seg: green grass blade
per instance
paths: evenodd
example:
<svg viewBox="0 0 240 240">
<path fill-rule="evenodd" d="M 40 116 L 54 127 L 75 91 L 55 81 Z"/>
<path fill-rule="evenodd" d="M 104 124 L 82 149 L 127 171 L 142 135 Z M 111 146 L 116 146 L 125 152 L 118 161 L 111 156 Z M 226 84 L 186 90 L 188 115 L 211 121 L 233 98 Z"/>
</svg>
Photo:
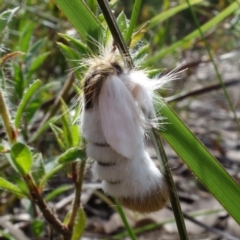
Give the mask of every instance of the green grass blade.
<svg viewBox="0 0 240 240">
<path fill-rule="evenodd" d="M 82 55 L 84 57 L 86 57 L 92 54 L 91 50 L 83 43 L 79 40 L 66 34 L 63 34 L 59 33 L 59 37 L 60 36 L 70 43 L 70 44 L 74 49 L 78 51 L 78 53 Z"/>
<path fill-rule="evenodd" d="M 115 200 L 117 207 L 117 209 L 122 220 L 128 232 L 129 236 L 132 240 L 137 240 L 137 239 L 132 229 L 129 224 L 122 208 L 118 202 L 116 201 L 118 200 Z"/>
<path fill-rule="evenodd" d="M 188 4 L 186 3 L 182 3 L 175 7 L 173 7 L 163 12 L 162 12 L 151 19 L 148 25 L 147 24 L 147 29 L 150 29 L 154 27 L 160 23 L 170 18 L 175 15 L 181 11 L 182 11 L 188 8 Z M 192 0 L 191 2 L 190 0 L 191 5 L 199 4 L 200 3 L 204 1 L 202 0 Z"/>
<path fill-rule="evenodd" d="M 176 50 L 176 49 L 181 47 L 184 48 L 188 47 L 191 43 L 191 41 L 195 39 L 200 36 L 199 30 L 197 29 L 192 32 L 182 39 L 174 43 L 170 46 L 162 49 L 157 54 L 152 57 L 148 58 L 145 62 L 145 66 L 153 64 L 157 61 L 162 58 L 166 55 Z M 201 27 L 201 31 L 204 33 L 209 30 L 213 28 L 227 17 L 232 13 L 237 10 L 240 2 L 240 0 L 234 2 L 213 18 L 203 25 Z"/>
<path fill-rule="evenodd" d="M 66 59 L 74 72 L 77 78 L 80 80 L 82 79 L 82 71 L 85 67 L 80 65 L 80 56 L 75 50 L 68 46 L 64 44 L 57 42 L 57 44 L 61 50 Z"/>
<path fill-rule="evenodd" d="M 102 28 L 103 28 L 97 18 L 93 14 L 84 1 L 75 0 L 71 0 L 71 2 L 63 0 L 55 0 L 56 4 L 69 20 L 76 29 L 84 42 L 85 42 L 89 39 L 90 35 L 92 39 L 98 40 L 100 36 L 101 27 Z"/>
<path fill-rule="evenodd" d="M 220 83 L 224 93 L 225 97 L 227 100 L 231 110 L 233 113 L 235 120 L 236 121 L 239 133 L 240 133 L 240 124 L 237 117 L 236 112 L 225 85 L 223 81 L 222 77 L 219 71 L 216 63 L 213 56 L 210 48 L 206 40 L 202 31 L 201 30 L 200 24 L 196 16 L 195 12 L 194 12 L 189 0 L 186 0 L 189 6 L 189 8 L 194 19 L 194 21 L 198 29 L 202 39 L 205 45 L 205 47 L 208 53 L 210 59 L 212 63 L 218 79 Z"/>
<path fill-rule="evenodd" d="M 0 14 L 0 36 L 1 36 L 5 29 L 8 25 L 11 20 L 16 12 L 19 8 L 20 7 L 17 7 L 13 9 L 9 9 L 5 11 Z"/>
<path fill-rule="evenodd" d="M 203 145 L 178 117 L 170 107 L 166 105 L 163 108 L 159 107 L 161 112 L 163 116 L 167 118 L 168 123 L 165 130 L 160 130 L 161 134 L 164 138 L 171 146 L 179 156 L 188 166 L 202 183 L 214 196 L 222 205 L 237 222 L 240 223 L 240 204 L 238 204 L 240 197 L 240 187 L 234 180 L 219 163 L 208 151 Z"/>
<path fill-rule="evenodd" d="M 40 80 L 36 80 L 28 89 L 23 96 L 23 97 L 18 108 L 15 118 L 15 127 L 18 128 L 19 126 L 21 117 L 26 106 L 32 96 L 39 88 L 41 84 L 41 82 Z"/>
<path fill-rule="evenodd" d="M 136 0 L 134 6 L 130 21 L 129 27 L 127 32 L 126 39 L 125 38 L 128 47 L 129 45 L 130 47 L 132 35 L 137 19 L 137 18 L 139 14 L 140 8 L 142 1 L 143 0 Z"/>
</svg>

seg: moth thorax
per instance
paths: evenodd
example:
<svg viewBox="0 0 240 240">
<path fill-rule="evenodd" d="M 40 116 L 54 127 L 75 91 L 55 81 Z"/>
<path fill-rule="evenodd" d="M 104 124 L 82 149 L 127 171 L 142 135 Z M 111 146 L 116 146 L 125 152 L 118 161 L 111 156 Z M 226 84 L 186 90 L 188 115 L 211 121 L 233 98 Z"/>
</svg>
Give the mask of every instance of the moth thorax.
<svg viewBox="0 0 240 240">
<path fill-rule="evenodd" d="M 105 80 L 111 75 L 119 75 L 123 73 L 123 69 L 121 65 L 117 62 L 115 61 L 109 62 L 105 60 L 101 59 L 96 59 L 89 68 L 85 75 L 84 81 L 84 88 L 85 108 L 87 109 L 92 108 L 94 103 L 97 102 L 102 86 Z"/>
</svg>

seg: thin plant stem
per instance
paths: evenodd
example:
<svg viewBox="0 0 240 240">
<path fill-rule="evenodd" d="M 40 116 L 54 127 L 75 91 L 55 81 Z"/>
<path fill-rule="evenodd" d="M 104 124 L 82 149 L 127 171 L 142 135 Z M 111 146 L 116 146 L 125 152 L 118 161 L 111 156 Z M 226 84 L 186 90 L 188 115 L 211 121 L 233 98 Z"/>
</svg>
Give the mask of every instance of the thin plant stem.
<svg viewBox="0 0 240 240">
<path fill-rule="evenodd" d="M 115 16 L 114 16 L 110 7 L 107 0 L 97 0 L 102 12 L 110 30 L 114 40 L 114 42 L 117 46 L 125 62 L 129 69 L 132 69 L 134 65 L 130 54 L 126 45 L 124 41 L 123 37 L 115 19 Z"/>
<path fill-rule="evenodd" d="M 135 4 L 134 5 L 133 10 L 130 21 L 130 24 L 127 32 L 126 39 L 127 46 L 130 46 L 131 42 L 132 35 L 137 19 L 140 9 L 142 1 L 143 0 L 135 0 Z"/>
<path fill-rule="evenodd" d="M 5 101 L 1 89 L 0 92 L 0 114 L 2 118 L 5 129 L 9 140 L 11 144 L 14 144 L 17 140 L 17 132 L 12 125 L 10 115 Z"/>
<path fill-rule="evenodd" d="M 215 61 L 210 48 L 205 38 L 199 22 L 193 9 L 191 4 L 190 4 L 189 0 L 186 0 L 187 3 L 193 18 L 196 25 L 198 29 L 202 39 L 205 45 L 207 52 L 212 63 L 218 79 L 220 83 L 230 108 L 233 113 L 237 126 L 238 130 L 239 137 L 240 135 L 240 124 L 237 117 L 234 107 L 227 90 L 221 75 L 218 69 L 218 67 Z M 238 0 L 237 3 L 239 4 Z"/>
<path fill-rule="evenodd" d="M 68 224 L 68 228 L 71 229 L 73 228 L 76 216 L 79 208 L 81 204 L 81 197 L 82 187 L 84 175 L 86 161 L 84 160 L 80 162 L 80 166 L 77 178 L 77 181 L 75 183 L 75 195 L 72 207 L 72 209 L 70 217 Z"/>
<path fill-rule="evenodd" d="M 160 134 L 158 132 L 156 129 L 153 129 L 152 132 L 153 137 L 152 138 L 154 142 L 156 151 L 159 160 L 161 157 L 160 164 L 162 165 L 161 168 L 163 174 L 165 178 L 169 185 L 170 191 L 169 190 L 170 195 L 170 199 L 173 211 L 178 229 L 178 232 L 181 240 L 187 240 L 188 238 L 187 232 L 185 224 L 184 219 L 176 189 L 172 175 L 171 170 L 169 166 L 166 154 L 164 150 Z"/>
<path fill-rule="evenodd" d="M 126 228 L 130 238 L 133 240 L 137 240 L 137 239 L 133 231 L 128 222 L 124 212 L 121 206 L 117 201 L 115 198 L 116 206 L 117 204 L 117 209 L 122 220 L 124 224 L 124 225 Z"/>
<path fill-rule="evenodd" d="M 71 232 L 68 228 L 68 227 L 63 224 L 62 223 L 54 214 L 49 208 L 44 200 L 40 194 L 40 192 L 33 179 L 31 175 L 27 174 L 28 175 L 24 175 L 23 178 L 28 187 L 29 191 L 29 192 L 34 203 L 38 206 L 46 220 L 50 223 L 55 230 L 56 231 L 62 235 L 67 239 L 71 236 Z"/>
</svg>

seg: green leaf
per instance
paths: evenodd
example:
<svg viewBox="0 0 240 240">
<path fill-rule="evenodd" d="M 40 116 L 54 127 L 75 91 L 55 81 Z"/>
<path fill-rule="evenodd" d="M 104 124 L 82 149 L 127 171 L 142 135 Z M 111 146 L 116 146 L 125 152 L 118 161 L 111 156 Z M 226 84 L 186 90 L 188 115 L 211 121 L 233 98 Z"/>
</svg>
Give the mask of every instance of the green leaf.
<svg viewBox="0 0 240 240">
<path fill-rule="evenodd" d="M 25 61 L 26 61 L 27 66 L 30 66 L 28 65 L 32 62 L 32 58 L 36 56 L 41 47 L 45 46 L 43 45 L 46 44 L 47 40 L 47 38 L 43 38 L 41 39 L 40 39 L 33 44 L 30 48 L 26 55 Z"/>
<path fill-rule="evenodd" d="M 33 142 L 45 131 L 49 128 L 49 124 L 52 123 L 53 123 L 59 120 L 60 118 L 60 116 L 55 116 L 51 118 L 47 121 L 41 126 L 40 126 L 34 134 L 34 136 L 33 134 L 29 140 L 29 143 Z"/>
<path fill-rule="evenodd" d="M 46 174 L 45 174 L 41 180 L 40 184 L 39 185 L 40 190 L 42 190 L 48 180 L 55 174 L 62 169 L 65 165 L 66 164 L 59 164 L 52 169 Z"/>
<path fill-rule="evenodd" d="M 17 196 L 21 197 L 25 196 L 26 198 L 26 195 L 22 190 L 12 183 L 0 177 L 0 188 L 2 189 L 10 192 L 17 195 Z"/>
<path fill-rule="evenodd" d="M 134 64 L 135 62 L 137 66 L 139 62 L 146 56 L 147 56 L 147 55 L 149 51 L 149 45 L 145 45 L 143 46 L 139 49 L 137 51 L 134 55 L 133 58 Z"/>
<path fill-rule="evenodd" d="M 147 70 L 146 73 L 147 74 L 149 78 L 153 78 L 162 73 L 164 71 L 161 69 L 149 69 L 151 70 Z"/>
<path fill-rule="evenodd" d="M 23 113 L 24 109 L 29 101 L 33 94 L 37 91 L 41 84 L 41 82 L 40 80 L 36 80 L 27 90 L 24 95 L 21 101 L 17 110 L 17 112 L 15 118 L 15 127 L 18 128 L 19 128 L 20 120 Z"/>
<path fill-rule="evenodd" d="M 152 57 L 148 58 L 144 65 L 146 65 L 144 66 L 150 65 L 162 58 L 166 55 L 176 50 L 177 48 L 186 46 L 188 47 L 192 40 L 193 40 L 200 36 L 200 34 L 199 29 L 197 29 L 192 32 L 182 39 L 174 43 L 170 46 L 166 47 L 161 50 L 155 55 Z M 201 27 L 201 31 L 204 33 L 212 28 L 216 28 L 217 23 L 218 24 L 231 14 L 238 9 L 240 1 L 238 0 L 239 1 L 234 2 L 223 10 L 223 11 L 218 14 L 213 18 L 203 25 Z"/>
<path fill-rule="evenodd" d="M 5 11 L 0 14 L 0 35 L 2 34 L 5 28 L 6 28 L 13 17 L 15 13 L 19 8 L 20 7 L 17 7 L 13 9 L 9 9 Z"/>
<path fill-rule="evenodd" d="M 36 71 L 41 65 L 48 56 L 51 53 L 49 52 L 44 52 L 44 53 L 37 55 L 38 56 L 33 59 L 32 58 L 32 62 L 28 70 L 27 71 L 26 78 L 26 82 L 29 82 L 29 80 L 33 73 L 37 72 Z"/>
<path fill-rule="evenodd" d="M 87 0 L 86 2 L 88 6 L 95 16 L 97 14 L 98 4 L 97 6 L 97 1 L 95 0 Z"/>
<path fill-rule="evenodd" d="M 32 156 L 30 151 L 27 145 L 23 144 L 24 143 L 16 142 L 12 147 L 10 151 L 11 156 L 12 160 L 10 162 L 17 171 L 23 175 L 24 175 L 28 174 L 31 169 L 32 163 Z"/>
<path fill-rule="evenodd" d="M 71 126 L 72 142 L 72 146 L 74 147 L 78 147 L 80 145 L 81 137 L 80 130 L 78 125 L 73 125 Z"/>
<path fill-rule="evenodd" d="M 66 148 L 65 144 L 63 143 L 62 139 L 64 139 L 64 133 L 62 129 L 53 124 L 50 124 L 50 126 L 52 130 L 53 131 L 55 136 L 58 143 L 61 148 L 61 149 L 65 150 Z"/>
<path fill-rule="evenodd" d="M 137 21 L 137 18 L 139 14 L 140 8 L 142 1 L 143 0 L 136 0 L 134 4 L 134 5 L 131 17 L 129 26 L 125 39 L 128 46 L 130 46 L 131 42 L 132 34 Z"/>
<path fill-rule="evenodd" d="M 33 161 L 32 172 L 31 170 L 32 174 L 32 175 L 37 185 L 39 185 L 42 178 L 45 174 L 45 169 L 42 155 L 41 153 L 37 153 L 33 155 Z"/>
<path fill-rule="evenodd" d="M 77 159 L 81 159 L 81 160 L 86 158 L 86 156 L 85 151 L 77 147 L 73 147 L 73 148 L 68 149 L 66 152 L 61 155 L 60 156 L 57 161 L 59 163 L 66 163 L 74 161 Z"/>
<path fill-rule="evenodd" d="M 83 233 L 86 225 L 86 217 L 84 211 L 82 207 L 79 207 L 76 217 L 73 229 L 73 232 L 71 240 L 79 240 Z"/>
<path fill-rule="evenodd" d="M 4 145 L 0 144 L 0 152 L 4 152 L 5 150 L 5 149 Z"/>
<path fill-rule="evenodd" d="M 33 32 L 35 25 L 35 23 L 34 22 L 30 22 L 24 29 L 21 33 L 21 37 L 18 45 L 20 51 L 27 52 L 30 44 L 31 38 L 33 36 Z"/>
<path fill-rule="evenodd" d="M 48 202 L 52 200 L 54 198 L 66 191 L 73 188 L 73 187 L 72 183 L 71 185 L 62 185 L 58 187 L 45 196 L 45 198 L 44 198 L 46 202 Z"/>
<path fill-rule="evenodd" d="M 83 57 L 87 57 L 88 56 L 92 53 L 90 49 L 91 48 L 89 48 L 83 43 L 79 40 L 75 38 L 68 35 L 59 33 L 59 37 L 60 36 L 70 43 L 72 47 L 74 47 L 79 53 L 83 55 Z"/>
<path fill-rule="evenodd" d="M 179 156 L 188 166 L 202 183 L 214 196 L 237 222 L 240 223 L 240 204 L 234 204 L 239 201 L 240 197 L 240 187 L 230 175 L 226 171 L 219 163 L 208 151 L 204 146 L 179 118 L 169 106 L 165 105 L 164 107 L 160 106 L 158 109 L 162 116 L 166 117 L 168 122 L 165 128 L 165 130 L 161 129 L 159 130 L 161 134 L 164 138 L 171 146 Z"/>
<path fill-rule="evenodd" d="M 31 229 L 34 234 L 35 237 L 40 237 L 42 234 L 44 230 L 45 222 L 42 220 L 37 219 L 33 219 L 32 223 L 31 224 Z"/>
<path fill-rule="evenodd" d="M 72 119 L 72 124 L 75 124 L 79 122 L 81 114 L 81 106 L 82 105 L 78 104 L 76 106 L 74 115 Z M 80 131 L 79 132 L 80 134 Z"/>
<path fill-rule="evenodd" d="M 80 57 L 78 53 L 73 49 L 61 43 L 57 43 L 66 59 L 71 67 L 74 71 L 74 72 L 79 80 L 82 79 L 82 70 L 86 68 L 85 67 L 80 65 L 80 60 L 79 62 Z"/>
<path fill-rule="evenodd" d="M 15 93 L 19 96 L 17 97 L 22 98 L 24 89 L 24 82 L 22 70 L 20 66 L 21 65 L 14 64 L 13 68 L 14 70 L 14 81 Z"/>
<path fill-rule="evenodd" d="M 91 41 L 96 39 L 98 43 L 98 41 L 100 36 L 100 32 L 103 28 L 98 20 L 91 11 L 88 7 L 84 1 L 75 0 L 71 0 L 71 4 L 70 5 L 68 1 L 62 0 L 55 0 L 55 1 L 57 5 L 60 9 L 66 16 L 73 25 L 78 32 L 81 37 L 83 41 L 87 42 L 87 41 L 91 35 Z"/>
<path fill-rule="evenodd" d="M 0 236 L 2 236 L 4 240 L 15 240 L 17 239 L 13 237 L 9 234 L 1 230 L 0 231 Z"/>
<path fill-rule="evenodd" d="M 64 218 L 63 223 L 63 224 L 67 225 L 70 219 L 71 215 L 71 211 L 72 210 L 68 211 Z"/>
<path fill-rule="evenodd" d="M 72 143 L 71 124 L 72 125 L 70 116 L 68 107 L 65 102 L 61 99 L 62 118 L 62 128 L 63 128 L 65 144 L 68 146 L 66 147 L 71 147 L 73 146 Z"/>
</svg>

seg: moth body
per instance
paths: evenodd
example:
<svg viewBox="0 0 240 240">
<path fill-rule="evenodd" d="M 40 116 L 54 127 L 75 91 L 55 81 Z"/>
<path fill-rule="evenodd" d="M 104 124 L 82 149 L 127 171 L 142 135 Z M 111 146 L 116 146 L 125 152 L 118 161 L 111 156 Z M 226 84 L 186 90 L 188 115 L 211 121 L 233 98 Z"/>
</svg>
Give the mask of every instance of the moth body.
<svg viewBox="0 0 240 240">
<path fill-rule="evenodd" d="M 142 213 L 157 211 L 164 207 L 169 202 L 168 185 L 162 174 L 156 166 L 145 149 L 144 142 L 146 129 L 152 126 L 155 113 L 153 105 L 153 85 L 146 85 L 149 80 L 143 72 L 134 71 L 129 73 L 124 73 L 123 69 L 120 64 L 112 58 L 108 59 L 98 59 L 92 62 L 86 75 L 84 82 L 84 102 L 81 126 L 83 135 L 87 141 L 87 155 L 94 160 L 93 169 L 93 175 L 102 180 L 102 186 L 104 191 L 112 196 L 116 197 L 123 206 Z"/>
</svg>

